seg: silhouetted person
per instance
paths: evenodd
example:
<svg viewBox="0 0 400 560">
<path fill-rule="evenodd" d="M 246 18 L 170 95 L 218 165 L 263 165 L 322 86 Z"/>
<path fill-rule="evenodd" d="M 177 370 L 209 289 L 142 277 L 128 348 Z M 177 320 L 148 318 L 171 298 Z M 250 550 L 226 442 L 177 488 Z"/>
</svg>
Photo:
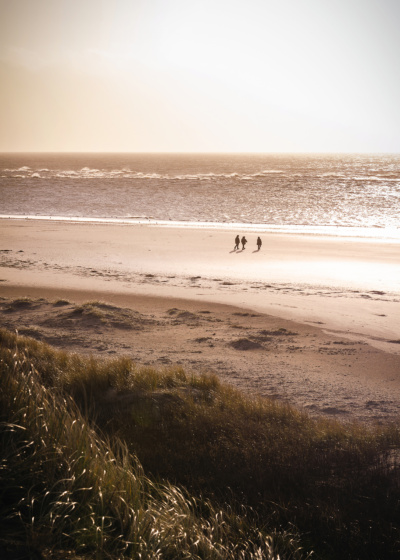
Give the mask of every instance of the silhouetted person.
<svg viewBox="0 0 400 560">
<path fill-rule="evenodd" d="M 247 243 L 247 241 L 245 237 L 244 235 L 241 240 L 242 246 L 242 250 L 246 249 L 245 248 L 245 244 Z"/>
<path fill-rule="evenodd" d="M 237 235 L 235 239 L 235 245 L 234 250 L 238 250 L 239 249 L 239 245 L 240 241 L 239 235 Z"/>
<path fill-rule="evenodd" d="M 260 237 L 258 237 L 256 243 L 258 248 L 258 252 L 260 250 L 262 245 L 262 241 Z"/>
</svg>

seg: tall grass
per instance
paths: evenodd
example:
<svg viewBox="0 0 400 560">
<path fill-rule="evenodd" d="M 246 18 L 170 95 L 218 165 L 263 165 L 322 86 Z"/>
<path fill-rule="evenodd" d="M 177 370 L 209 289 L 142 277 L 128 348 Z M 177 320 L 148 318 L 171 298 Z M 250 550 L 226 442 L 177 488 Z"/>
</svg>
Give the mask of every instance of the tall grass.
<svg viewBox="0 0 400 560">
<path fill-rule="evenodd" d="M 139 462 L 119 439 L 110 440 L 93 429 L 65 388 L 76 390 L 77 371 L 85 372 L 84 364 L 93 372 L 94 362 L 52 351 L 49 347 L 1 331 L 0 380 L 0 443 L 1 455 L 0 478 L 0 551 L 18 555 L 22 548 L 31 556 L 38 552 L 49 558 L 66 555 L 70 552 L 92 558 L 134 558 L 253 559 L 304 558 L 297 537 L 288 531 L 266 531 L 255 524 L 244 511 L 239 514 L 231 508 L 218 509 L 208 500 L 191 497 L 186 491 L 168 483 L 156 483 L 146 476 Z M 99 364 L 100 384 L 107 368 Z M 164 376 L 164 382 L 170 384 L 173 374 Z M 119 385 L 122 379 L 110 375 Z M 82 386 L 89 378 L 82 377 Z M 41 376 L 40 365 L 45 373 Z"/>
<path fill-rule="evenodd" d="M 59 352 L 43 344 L 0 330 L 2 379 L 0 392 L 3 427 L 2 444 L 6 458 L 2 465 L 2 480 L 14 480 L 14 484 L 2 484 L 2 506 L 8 525 L 20 535 L 23 527 L 28 543 L 36 543 L 46 531 L 38 530 L 38 518 L 54 537 L 54 547 L 119 557 L 166 558 L 278 558 L 301 558 L 300 537 L 304 550 L 314 549 L 316 558 L 389 559 L 400 557 L 399 425 L 369 427 L 314 419 L 292 407 L 267 399 L 251 399 L 218 381 L 215 376 L 192 376 L 180 368 L 157 370 L 139 367 L 126 358 L 105 361 Z M 12 508 L 6 506 L 10 491 Z"/>
</svg>

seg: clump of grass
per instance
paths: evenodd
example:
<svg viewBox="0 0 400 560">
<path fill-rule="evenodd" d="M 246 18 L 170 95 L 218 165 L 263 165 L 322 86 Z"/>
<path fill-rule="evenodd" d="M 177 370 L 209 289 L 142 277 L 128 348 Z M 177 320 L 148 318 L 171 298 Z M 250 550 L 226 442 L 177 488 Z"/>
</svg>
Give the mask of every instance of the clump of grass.
<svg viewBox="0 0 400 560">
<path fill-rule="evenodd" d="M 6 308 L 6 311 L 10 312 L 14 311 L 18 311 L 18 310 L 31 308 L 37 306 L 38 303 L 45 301 L 46 300 L 35 300 L 31 298 L 27 297 L 21 297 L 23 298 L 19 298 L 12 300 Z"/>
<path fill-rule="evenodd" d="M 83 304 L 74 308 L 72 312 L 75 315 L 82 315 L 93 316 L 103 320 L 106 315 L 103 305 L 99 302 L 87 302 Z"/>
<path fill-rule="evenodd" d="M 64 299 L 60 298 L 62 299 L 58 299 L 52 304 L 57 307 L 61 307 L 69 305 L 71 305 L 71 302 L 65 299 Z"/>
<path fill-rule="evenodd" d="M 185 549 L 189 558 L 273 558 L 280 550 L 281 558 L 300 558 L 298 530 L 302 533 L 302 545 L 306 550 L 316 549 L 319 558 L 397 558 L 400 553 L 400 490 L 399 463 L 400 437 L 398 424 L 369 427 L 321 419 L 317 420 L 289 406 L 270 399 L 249 398 L 210 375 L 195 376 L 178 367 L 160 370 L 140 367 L 126 358 L 104 361 L 58 352 L 43 344 L 0 330 L 1 368 L 14 372 L 18 358 L 42 390 L 65 400 L 67 410 L 73 410 L 75 419 L 84 412 L 97 434 L 107 434 L 107 451 L 115 464 L 130 454 L 136 456 L 149 476 L 188 488 L 191 495 L 179 490 L 184 498 L 170 498 L 182 504 L 184 500 L 191 505 L 182 519 L 193 519 L 211 529 L 201 529 L 202 534 L 220 535 L 213 552 Z M 170 505 L 157 504 L 157 511 L 178 520 L 182 510 L 170 511 Z M 252 507 L 253 515 L 238 515 L 238 504 Z M 158 495 L 151 483 L 143 494 Z M 113 450 L 112 441 L 124 441 L 122 453 L 120 444 Z M 273 552 L 266 552 L 265 537 L 272 547 Z M 18 402 L 19 389 L 10 401 Z M 262 552 L 258 557 L 256 551 L 262 541 Z M 75 440 L 74 445 L 81 449 L 82 441 Z M 140 469 L 135 459 L 133 471 Z"/>
<path fill-rule="evenodd" d="M 260 343 L 254 340 L 252 340 L 248 338 L 241 338 L 230 342 L 229 345 L 230 346 L 237 350 L 254 350 L 261 349 L 264 347 Z"/>
<path fill-rule="evenodd" d="M 155 483 L 146 476 L 139 462 L 120 441 L 107 439 L 91 428 L 71 397 L 45 386 L 32 360 L 37 343 L 1 332 L 0 365 L 0 445 L 1 453 L 0 474 L 0 544 L 5 554 L 17 556 L 22 547 L 32 556 L 39 553 L 48 558 L 74 553 L 93 558 L 113 558 L 240 559 L 255 558 L 277 560 L 279 556 L 299 560 L 307 556 L 301 550 L 298 537 L 291 531 L 268 531 L 257 526 L 245 512 L 238 513 L 231 509 L 215 508 L 209 500 L 195 499 L 182 489 L 168 483 Z M 54 353 L 53 362 L 57 362 L 58 353 Z"/>
<path fill-rule="evenodd" d="M 261 330 L 260 333 L 261 335 L 272 336 L 296 336 L 299 334 L 298 333 L 290 331 L 284 328 L 278 328 L 280 329 L 270 330 Z"/>
<path fill-rule="evenodd" d="M 175 308 L 171 308 L 167 310 L 167 314 L 170 315 L 177 315 L 175 314 L 179 312 L 179 309 Z"/>
</svg>

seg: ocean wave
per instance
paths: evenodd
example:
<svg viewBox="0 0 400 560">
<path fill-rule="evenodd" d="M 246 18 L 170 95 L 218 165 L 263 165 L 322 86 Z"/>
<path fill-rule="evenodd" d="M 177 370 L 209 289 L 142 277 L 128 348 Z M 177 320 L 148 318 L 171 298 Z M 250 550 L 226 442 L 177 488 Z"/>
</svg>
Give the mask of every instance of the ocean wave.
<svg viewBox="0 0 400 560">
<path fill-rule="evenodd" d="M 63 178 L 70 177 L 78 176 L 78 174 L 76 171 L 70 170 L 71 171 L 67 171 L 59 172 L 55 173 L 55 177 L 59 178 Z"/>
<path fill-rule="evenodd" d="M 359 182 L 363 181 L 368 182 L 399 182 L 400 184 L 400 177 L 396 177 L 390 176 L 391 177 L 383 176 L 355 176 L 350 179 Z"/>
<path fill-rule="evenodd" d="M 27 166 L 23 166 L 15 169 L 10 168 L 6 168 L 2 171 L 9 173 L 16 173 L 21 172 L 30 171 L 31 168 Z"/>
<path fill-rule="evenodd" d="M 34 170 L 26 165 L 17 169 L 4 169 L 4 172 L 10 173 L 10 178 L 17 177 L 21 177 L 21 172 L 24 172 L 24 178 L 38 178 L 38 174 L 44 174 L 43 178 L 49 179 L 54 178 L 101 179 L 117 179 L 175 181 L 209 181 L 230 180 L 247 181 L 255 179 L 261 179 L 275 176 L 291 178 L 303 177 L 304 174 L 297 172 L 289 172 L 277 169 L 262 170 L 251 173 L 225 172 L 223 173 L 185 173 L 175 174 L 151 172 L 133 171 L 125 168 L 123 169 L 103 170 L 95 168 L 84 167 L 79 170 L 67 169 L 51 170 L 47 168 L 43 168 Z M 327 172 L 315 175 L 322 179 L 336 178 L 350 182 L 400 183 L 400 176 L 395 173 L 379 175 L 362 175 L 348 176 L 341 172 Z"/>
<path fill-rule="evenodd" d="M 96 169 L 92 169 L 88 167 L 83 167 L 82 169 L 81 167 L 81 172 L 85 173 L 90 172 L 97 172 L 100 170 Z"/>
<path fill-rule="evenodd" d="M 51 170 L 47 168 L 43 168 L 35 171 L 27 166 L 16 169 L 4 169 L 9 173 L 11 178 L 21 176 L 13 174 L 22 172 L 31 173 L 24 176 L 27 178 L 37 178 L 38 173 L 45 174 L 47 179 L 56 178 L 111 179 L 118 178 L 137 180 L 155 180 L 178 181 L 209 181 L 225 179 L 229 180 L 234 179 L 247 181 L 252 179 L 284 174 L 283 170 L 264 170 L 248 174 L 235 172 L 217 173 L 212 173 L 172 174 L 164 173 L 133 171 L 126 169 L 103 170 L 94 168 L 84 167 L 79 170 L 59 170 Z"/>
</svg>

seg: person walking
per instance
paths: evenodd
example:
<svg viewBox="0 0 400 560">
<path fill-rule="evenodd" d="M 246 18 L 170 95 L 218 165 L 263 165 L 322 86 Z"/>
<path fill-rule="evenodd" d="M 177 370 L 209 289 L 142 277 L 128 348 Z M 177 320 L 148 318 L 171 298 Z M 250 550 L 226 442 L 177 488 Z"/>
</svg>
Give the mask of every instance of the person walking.
<svg viewBox="0 0 400 560">
<path fill-rule="evenodd" d="M 239 245 L 240 241 L 239 235 L 237 235 L 235 239 L 235 245 L 234 250 L 238 250 L 239 249 Z"/>
<path fill-rule="evenodd" d="M 247 244 L 247 240 L 244 235 L 241 240 L 242 246 L 242 250 L 246 249 L 245 248 L 246 242 Z"/>
<path fill-rule="evenodd" d="M 262 245 L 262 241 L 260 237 L 258 236 L 256 243 L 258 248 L 258 252 L 260 250 Z"/>
</svg>

